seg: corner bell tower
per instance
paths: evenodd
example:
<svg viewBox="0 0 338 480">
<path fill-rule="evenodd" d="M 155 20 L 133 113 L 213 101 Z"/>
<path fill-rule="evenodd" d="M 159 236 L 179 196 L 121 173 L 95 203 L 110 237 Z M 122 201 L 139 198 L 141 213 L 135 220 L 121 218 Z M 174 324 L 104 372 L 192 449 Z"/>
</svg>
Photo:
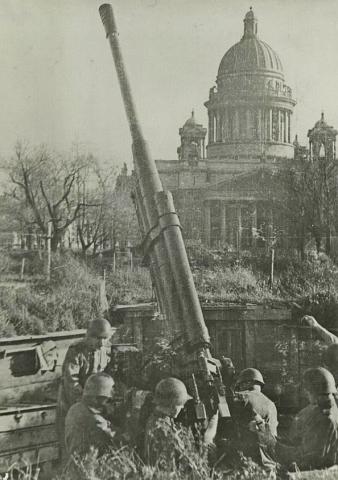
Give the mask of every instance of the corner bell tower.
<svg viewBox="0 0 338 480">
<path fill-rule="evenodd" d="M 185 123 L 183 127 L 179 129 L 179 133 L 181 140 L 181 145 L 177 149 L 179 161 L 186 162 L 190 164 L 197 164 L 199 160 L 205 159 L 205 138 L 207 130 L 202 125 L 197 123 L 195 119 L 194 111 L 192 111 L 191 116 Z"/>
</svg>

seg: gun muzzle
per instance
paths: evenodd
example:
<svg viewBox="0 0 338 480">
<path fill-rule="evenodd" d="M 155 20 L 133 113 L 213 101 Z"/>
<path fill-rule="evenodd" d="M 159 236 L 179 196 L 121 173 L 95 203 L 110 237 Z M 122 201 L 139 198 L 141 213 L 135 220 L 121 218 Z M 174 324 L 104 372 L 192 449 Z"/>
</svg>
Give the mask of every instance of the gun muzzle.
<svg viewBox="0 0 338 480">
<path fill-rule="evenodd" d="M 102 4 L 99 8 L 99 13 L 104 27 L 106 32 L 106 37 L 107 37 L 111 34 L 118 34 L 114 15 L 113 11 L 112 6 L 111 4 Z"/>
</svg>

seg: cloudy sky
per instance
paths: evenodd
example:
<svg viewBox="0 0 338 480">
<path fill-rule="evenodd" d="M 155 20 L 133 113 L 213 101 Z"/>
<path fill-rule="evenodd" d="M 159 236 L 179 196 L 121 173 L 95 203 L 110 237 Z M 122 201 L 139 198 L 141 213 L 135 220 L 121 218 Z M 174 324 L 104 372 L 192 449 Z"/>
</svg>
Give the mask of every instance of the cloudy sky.
<svg viewBox="0 0 338 480">
<path fill-rule="evenodd" d="M 188 117 L 193 107 L 199 121 L 207 125 L 206 108 L 202 105 L 207 99 L 209 89 L 214 83 L 221 58 L 228 49 L 242 37 L 243 19 L 251 4 L 258 19 L 258 35 L 277 51 L 283 63 L 287 83 L 292 87 L 298 103 L 294 114 L 294 132 L 298 132 L 301 139 L 306 142 L 306 133 L 324 110 L 328 122 L 338 127 L 338 2 L 331 0 L 257 0 L 253 3 L 245 0 L 114 0 L 115 9 L 122 47 L 137 107 L 145 135 L 155 158 L 174 159 L 179 142 L 178 129 Z M 0 0 L 0 37 L 1 63 L 0 80 L 1 102 L 0 127 L 1 136 L 0 153 L 2 157 L 9 155 L 17 138 L 34 144 L 45 143 L 58 150 L 69 151 L 73 143 L 105 160 L 110 159 L 118 164 L 126 160 L 130 165 L 130 138 L 110 52 L 98 13 L 99 0 Z"/>
</svg>

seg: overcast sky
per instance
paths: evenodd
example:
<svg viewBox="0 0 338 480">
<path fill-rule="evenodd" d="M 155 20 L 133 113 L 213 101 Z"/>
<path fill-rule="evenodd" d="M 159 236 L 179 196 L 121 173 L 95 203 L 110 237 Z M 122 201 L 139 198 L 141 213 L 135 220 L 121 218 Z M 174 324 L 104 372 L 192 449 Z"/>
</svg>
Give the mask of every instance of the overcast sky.
<svg viewBox="0 0 338 480">
<path fill-rule="evenodd" d="M 178 129 L 195 109 L 197 119 L 206 126 L 208 117 L 203 103 L 207 100 L 209 89 L 214 84 L 219 64 L 224 53 L 241 38 L 243 31 L 243 19 L 251 4 L 258 19 L 258 36 L 275 49 L 283 63 L 287 84 L 291 86 L 298 103 L 294 115 L 294 129 L 305 143 L 307 133 L 324 109 L 327 122 L 338 127 L 338 2 L 331 0 L 257 0 L 253 3 L 245 0 L 114 0 L 114 4 L 123 52 L 143 130 L 154 158 L 175 159 L 179 142 Z M 0 128 L 1 135 L 0 156 L 9 156 L 16 139 L 26 140 L 33 144 L 46 143 L 60 151 L 69 151 L 73 143 L 105 160 L 110 158 L 117 163 L 126 161 L 130 164 L 130 138 L 110 51 L 98 13 L 99 0 L 0 0 L 0 38 L 1 60 L 0 81 L 1 103 Z"/>
</svg>

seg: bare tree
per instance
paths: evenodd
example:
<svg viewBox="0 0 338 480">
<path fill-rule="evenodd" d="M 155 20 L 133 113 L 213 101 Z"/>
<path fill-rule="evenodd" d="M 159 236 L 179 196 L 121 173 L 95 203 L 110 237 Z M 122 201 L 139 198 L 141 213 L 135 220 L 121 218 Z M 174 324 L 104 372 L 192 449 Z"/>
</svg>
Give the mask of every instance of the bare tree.
<svg viewBox="0 0 338 480">
<path fill-rule="evenodd" d="M 292 229 L 298 241 L 298 248 L 303 256 L 307 236 L 311 236 L 314 240 L 316 244 L 316 248 L 318 252 L 324 247 L 327 254 L 330 254 L 330 239 L 332 231 L 335 229 L 335 221 L 337 209 L 337 200 L 335 176 L 336 167 L 335 162 L 329 162 L 326 158 L 311 159 L 306 155 L 301 156 L 296 163 L 282 168 L 275 177 L 274 187 L 274 191 L 279 191 L 280 198 L 284 198 L 284 201 L 280 203 L 282 213 L 292 227 Z"/>
<path fill-rule="evenodd" d="M 54 252 L 60 243 L 68 227 L 79 218 L 84 208 L 96 207 L 97 204 L 88 203 L 76 195 L 76 181 L 78 177 L 88 166 L 91 158 L 85 157 L 67 158 L 54 154 L 44 146 L 36 148 L 30 148 L 25 144 L 18 142 L 15 147 L 14 157 L 6 165 L 10 180 L 7 196 L 15 200 L 18 209 L 21 213 L 21 221 L 27 228 L 35 226 L 42 234 L 47 235 L 48 227 L 48 222 L 52 222 L 52 230 L 51 247 Z"/>
<path fill-rule="evenodd" d="M 76 228 L 77 234 L 83 253 L 87 252 L 91 248 L 94 253 L 107 242 L 111 242 L 111 237 L 110 220 L 113 215 L 113 209 L 115 208 L 113 196 L 116 176 L 116 168 L 102 168 L 93 158 L 91 164 L 78 175 L 77 180 L 77 193 L 79 202 L 83 202 L 84 206 L 76 222 Z M 87 205 L 92 205 L 88 209 Z M 95 204 L 95 208 L 91 207 Z"/>
</svg>

